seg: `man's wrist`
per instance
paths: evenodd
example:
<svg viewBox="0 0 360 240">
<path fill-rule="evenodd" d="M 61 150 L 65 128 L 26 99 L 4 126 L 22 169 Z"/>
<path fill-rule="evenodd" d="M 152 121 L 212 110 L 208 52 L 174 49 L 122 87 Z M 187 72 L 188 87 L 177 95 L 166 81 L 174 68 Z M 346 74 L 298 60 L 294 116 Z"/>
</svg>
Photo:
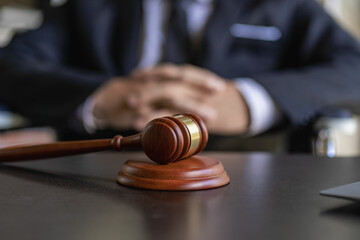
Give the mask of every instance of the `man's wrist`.
<svg viewBox="0 0 360 240">
<path fill-rule="evenodd" d="M 86 132 L 90 134 L 94 134 L 97 130 L 105 129 L 105 125 L 104 121 L 99 119 L 94 116 L 94 102 L 91 96 L 86 99 L 86 100 L 78 109 L 77 113 L 78 117 L 81 121 Z"/>
<path fill-rule="evenodd" d="M 250 124 L 247 133 L 249 135 L 255 135 L 263 132 L 269 129 L 279 123 L 282 119 L 282 115 L 279 109 L 271 97 L 265 89 L 258 83 L 254 80 L 249 78 L 237 78 L 235 84 L 237 88 L 241 93 L 247 104 L 249 108 L 250 116 Z"/>
</svg>

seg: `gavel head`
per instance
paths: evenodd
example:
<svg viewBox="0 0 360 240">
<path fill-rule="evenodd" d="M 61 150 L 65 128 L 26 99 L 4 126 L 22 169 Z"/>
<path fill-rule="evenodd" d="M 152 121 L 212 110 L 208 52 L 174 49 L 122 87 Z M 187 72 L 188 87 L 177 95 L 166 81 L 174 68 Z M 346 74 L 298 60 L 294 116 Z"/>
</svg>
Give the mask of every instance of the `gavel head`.
<svg viewBox="0 0 360 240">
<path fill-rule="evenodd" d="M 158 163 L 163 164 L 189 157 L 203 150 L 207 144 L 208 138 L 208 132 L 204 123 L 196 114 L 182 114 L 169 117 L 155 119 L 148 123 L 142 133 L 141 138 L 141 146 L 146 155 L 152 160 Z"/>
</svg>

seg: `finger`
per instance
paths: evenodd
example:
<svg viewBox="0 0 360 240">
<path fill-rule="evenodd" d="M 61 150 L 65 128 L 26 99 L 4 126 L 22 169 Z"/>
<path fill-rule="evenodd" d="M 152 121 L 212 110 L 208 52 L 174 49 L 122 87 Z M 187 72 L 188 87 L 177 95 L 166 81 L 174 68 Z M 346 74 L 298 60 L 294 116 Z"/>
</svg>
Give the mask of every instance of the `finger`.
<svg viewBox="0 0 360 240">
<path fill-rule="evenodd" d="M 226 82 L 220 77 L 208 70 L 194 66 L 190 65 L 185 65 L 181 67 L 181 71 L 182 75 L 180 79 L 182 81 L 192 85 L 195 86 L 202 88 L 205 90 L 214 91 L 219 92 L 217 91 L 222 91 L 224 90 L 226 86 Z"/>
<path fill-rule="evenodd" d="M 195 113 L 201 117 L 206 121 L 211 121 L 217 117 L 217 111 L 212 107 L 210 105 L 198 100 L 199 99 L 189 97 L 185 97 L 181 95 L 176 94 L 170 95 L 155 98 L 151 101 L 146 101 L 141 104 L 137 105 L 137 112 L 145 115 L 150 112 L 155 110 L 162 109 L 172 109 L 177 111 L 175 112 L 190 112 Z"/>
<path fill-rule="evenodd" d="M 117 111 L 115 111 L 110 114 L 107 115 L 106 118 L 102 119 L 102 120 L 106 121 L 107 125 L 111 128 L 115 130 L 129 130 L 133 129 L 133 124 L 134 120 L 137 115 L 137 113 L 129 109 L 120 109 Z"/>
<path fill-rule="evenodd" d="M 171 107 L 178 110 L 178 112 L 187 112 L 194 113 L 198 115 L 205 121 L 210 121 L 216 118 L 217 116 L 217 112 L 214 108 L 207 104 L 202 102 L 197 101 L 193 99 L 185 99 L 187 100 L 173 98 L 170 104 Z"/>
<path fill-rule="evenodd" d="M 169 111 L 170 108 L 176 112 L 192 112 L 197 114 L 201 117 L 206 121 L 211 121 L 217 117 L 217 111 L 208 104 L 203 103 L 206 98 L 206 96 L 198 98 L 199 94 L 197 94 L 198 90 L 194 91 L 194 88 L 186 87 L 182 85 L 176 84 L 167 84 L 165 88 L 162 89 L 157 87 L 152 91 L 145 91 L 138 96 L 137 97 L 136 105 L 130 106 L 134 108 L 139 115 L 144 116 L 151 115 L 155 111 L 159 111 L 159 109 L 165 109 Z M 150 118 L 142 118 L 141 120 L 139 119 L 136 124 L 137 129 L 144 125 L 148 120 Z"/>
<path fill-rule="evenodd" d="M 193 99 L 199 101 L 205 100 L 209 95 L 195 88 L 185 85 L 177 83 L 164 83 L 160 84 L 153 83 L 155 84 L 147 84 L 147 88 L 137 89 L 139 90 L 128 95 L 127 101 L 128 105 L 134 108 L 138 108 L 143 105 L 161 103 L 172 102 L 172 99 L 175 98 L 181 100 Z"/>
<path fill-rule="evenodd" d="M 125 97 L 125 101 L 128 106 L 132 108 L 136 108 L 139 105 L 144 104 L 147 102 L 152 101 L 152 99 L 156 97 L 161 95 L 161 88 L 162 88 L 161 84 L 160 84 L 156 82 L 145 82 L 141 84 L 134 85 L 130 92 L 128 91 Z"/>
<path fill-rule="evenodd" d="M 169 63 L 165 63 L 167 64 L 161 64 L 155 67 L 146 69 L 136 69 L 136 70 L 132 72 L 131 77 L 135 78 L 135 79 L 148 81 L 149 80 L 155 80 L 153 79 L 160 80 L 176 80 L 180 79 L 181 76 L 180 67 L 176 65 Z"/>
<path fill-rule="evenodd" d="M 144 129 L 147 123 L 156 118 L 161 118 L 161 117 L 174 115 L 177 112 L 167 109 L 163 109 L 157 110 L 151 109 L 153 110 L 149 111 L 145 114 L 145 113 L 138 117 L 134 122 L 134 128 L 138 131 L 140 131 Z"/>
<path fill-rule="evenodd" d="M 191 65 L 184 65 L 180 66 L 172 64 L 163 64 L 151 69 L 141 70 L 136 72 L 135 77 L 137 78 L 150 80 L 175 81 L 180 81 L 203 89 L 209 91 L 220 91 L 224 90 L 226 85 L 224 80 L 220 77 L 208 70 Z"/>
</svg>

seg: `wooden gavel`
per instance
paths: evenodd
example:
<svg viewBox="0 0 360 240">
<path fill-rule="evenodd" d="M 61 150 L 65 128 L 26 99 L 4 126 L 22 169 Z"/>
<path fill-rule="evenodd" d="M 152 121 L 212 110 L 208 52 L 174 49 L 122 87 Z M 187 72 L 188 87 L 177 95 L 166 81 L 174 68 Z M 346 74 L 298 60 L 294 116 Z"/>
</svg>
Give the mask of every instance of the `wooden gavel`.
<svg viewBox="0 0 360 240">
<path fill-rule="evenodd" d="M 49 144 L 26 146 L 11 147 L 0 149 L 0 162 L 6 162 L 30 160 L 66 156 L 78 154 L 94 152 L 112 149 L 120 151 L 124 149 L 135 148 L 141 148 L 149 158 L 155 162 L 162 164 L 173 162 L 177 160 L 187 158 L 203 150 L 207 144 L 208 138 L 208 133 L 204 123 L 196 114 L 180 114 L 170 117 L 166 117 L 155 119 L 148 123 L 142 132 L 138 134 L 126 137 L 118 135 L 111 139 L 77 141 L 61 142 Z"/>
</svg>

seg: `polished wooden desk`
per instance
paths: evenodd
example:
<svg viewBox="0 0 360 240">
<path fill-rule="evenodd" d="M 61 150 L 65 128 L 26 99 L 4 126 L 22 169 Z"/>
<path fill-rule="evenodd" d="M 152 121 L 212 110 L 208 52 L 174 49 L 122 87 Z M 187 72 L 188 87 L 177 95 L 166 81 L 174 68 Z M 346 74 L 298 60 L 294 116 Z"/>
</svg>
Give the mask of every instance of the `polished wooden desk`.
<svg viewBox="0 0 360 240">
<path fill-rule="evenodd" d="M 188 192 L 168 192 L 137 190 L 118 185 L 114 180 L 124 161 L 129 158 L 140 158 L 144 155 L 137 153 L 112 153 L 108 152 L 41 161 L 0 165 L 0 239 L 42 239 L 123 239 L 127 240 L 138 239 L 168 240 L 257 239 L 328 239 L 360 239 L 360 204 L 338 199 L 327 198 L 319 195 L 320 190 L 339 185 L 360 181 L 360 158 L 336 159 L 318 158 L 304 155 L 288 156 L 277 156 L 269 154 L 209 153 L 203 154 L 220 159 L 231 178 L 231 184 L 218 189 Z"/>
</svg>

